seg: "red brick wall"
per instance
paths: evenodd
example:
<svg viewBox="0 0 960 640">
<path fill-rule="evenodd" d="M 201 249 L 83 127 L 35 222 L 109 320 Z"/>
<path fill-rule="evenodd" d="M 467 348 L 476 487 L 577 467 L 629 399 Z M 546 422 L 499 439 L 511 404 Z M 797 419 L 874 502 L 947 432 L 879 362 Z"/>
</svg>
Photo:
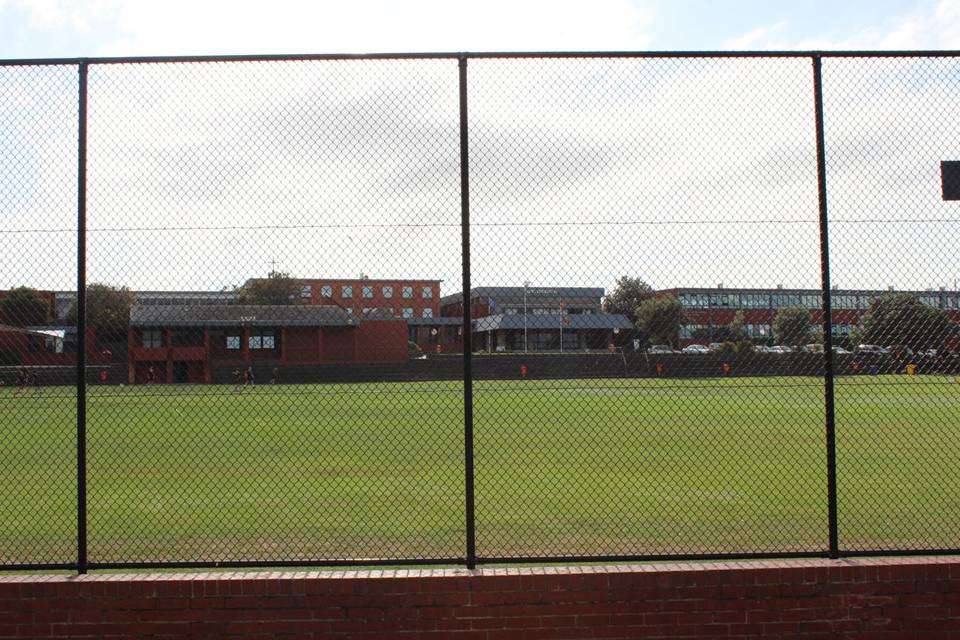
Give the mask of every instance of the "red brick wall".
<svg viewBox="0 0 960 640">
<path fill-rule="evenodd" d="M 350 362 L 356 360 L 356 328 L 326 327 L 322 329 L 322 340 L 323 360 L 331 362 Z"/>
<path fill-rule="evenodd" d="M 502 638 L 693 638 L 697 637 L 860 638 L 960 638 L 960 558 L 827 560 L 524 569 L 436 570 L 345 572 L 50 577 L 0 577 L 0 638 L 69 637 L 220 637 L 379 638 L 386 636 L 496 640 Z"/>
<path fill-rule="evenodd" d="M 356 332 L 357 350 L 356 358 L 358 362 L 405 362 L 408 358 L 408 326 L 405 321 L 389 320 L 380 321 L 374 320 L 361 321 Z"/>
</svg>

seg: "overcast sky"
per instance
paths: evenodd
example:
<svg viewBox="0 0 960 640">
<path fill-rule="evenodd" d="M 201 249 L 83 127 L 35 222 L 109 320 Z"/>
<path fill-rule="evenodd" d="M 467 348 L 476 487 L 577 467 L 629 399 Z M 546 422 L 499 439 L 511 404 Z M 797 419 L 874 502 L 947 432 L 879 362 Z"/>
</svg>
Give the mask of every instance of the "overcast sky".
<svg viewBox="0 0 960 640">
<path fill-rule="evenodd" d="M 444 279 L 443 294 L 460 290 L 459 170 L 456 62 L 436 61 L 94 66 L 90 72 L 90 279 L 144 288 L 203 289 L 227 287 L 277 267 L 300 277 L 411 277 Z M 621 274 L 638 275 L 656 286 L 816 286 L 820 283 L 811 63 L 805 59 L 667 60 L 475 60 L 469 65 L 474 285 L 606 286 Z M 960 2 L 584 2 L 163 2 L 0 0 L 0 58 L 188 54 L 531 50 L 960 49 Z M 826 60 L 824 78 L 834 278 L 841 287 L 953 287 L 959 274 L 960 211 L 939 199 L 939 161 L 960 158 L 960 65 L 953 59 L 919 60 Z M 0 285 L 68 289 L 73 281 L 75 202 L 76 71 L 70 67 L 0 69 Z"/>
</svg>

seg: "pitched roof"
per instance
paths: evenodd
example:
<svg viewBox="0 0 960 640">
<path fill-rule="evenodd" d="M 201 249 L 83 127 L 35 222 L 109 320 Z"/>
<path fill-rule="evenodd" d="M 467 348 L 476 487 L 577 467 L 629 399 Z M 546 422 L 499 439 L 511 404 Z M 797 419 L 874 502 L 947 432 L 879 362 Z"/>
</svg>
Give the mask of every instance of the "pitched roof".
<svg viewBox="0 0 960 640">
<path fill-rule="evenodd" d="M 295 326 L 357 326 L 361 321 L 352 317 L 341 307 L 332 305 L 136 305 L 131 309 L 130 326 L 199 327 L 218 327 L 237 326 L 260 327 Z"/>
<path fill-rule="evenodd" d="M 484 331 L 504 329 L 559 330 L 561 326 L 565 330 L 604 329 L 630 329 L 634 327 L 627 318 L 620 314 L 566 314 L 562 316 L 558 314 L 548 315 L 527 315 L 525 324 L 523 315 L 496 315 L 480 318 L 474 321 L 474 331 Z"/>
</svg>

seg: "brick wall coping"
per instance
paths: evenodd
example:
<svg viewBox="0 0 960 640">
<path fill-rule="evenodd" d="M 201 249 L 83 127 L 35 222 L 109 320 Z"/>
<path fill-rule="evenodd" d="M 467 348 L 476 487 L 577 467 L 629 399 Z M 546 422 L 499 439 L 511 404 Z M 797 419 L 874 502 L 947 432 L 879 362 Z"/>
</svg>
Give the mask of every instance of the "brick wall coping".
<svg viewBox="0 0 960 640">
<path fill-rule="evenodd" d="M 934 565 L 949 565 L 949 577 L 960 579 L 960 556 L 898 556 L 846 558 L 837 560 L 822 559 L 748 560 L 741 561 L 652 563 L 646 564 L 590 565 L 479 568 L 474 570 L 455 568 L 291 571 L 231 571 L 140 573 L 97 573 L 82 575 L 37 575 L 33 574 L 11 575 L 0 575 L 0 585 L 44 583 L 88 583 L 200 581 L 334 580 L 452 578 L 485 578 L 547 576 L 605 576 L 619 574 L 681 574 L 737 572 L 790 572 L 803 569 L 825 569 L 830 571 L 830 580 L 844 582 L 845 575 L 868 575 L 873 581 L 883 577 L 871 575 L 870 568 L 921 566 Z"/>
</svg>

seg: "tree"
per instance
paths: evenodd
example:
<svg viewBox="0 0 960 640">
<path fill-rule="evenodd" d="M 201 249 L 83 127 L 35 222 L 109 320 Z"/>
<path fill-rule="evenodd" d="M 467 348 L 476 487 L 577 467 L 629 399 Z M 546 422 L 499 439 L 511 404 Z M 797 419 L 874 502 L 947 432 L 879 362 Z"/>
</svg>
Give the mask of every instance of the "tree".
<svg viewBox="0 0 960 640">
<path fill-rule="evenodd" d="M 754 345 L 746 330 L 744 312 L 738 310 L 728 327 L 730 338 L 724 342 L 725 347 L 731 354 L 738 354 L 752 352 L 754 349 Z"/>
<path fill-rule="evenodd" d="M 49 302 L 36 290 L 26 287 L 19 287 L 9 291 L 0 301 L 0 319 L 11 325 L 22 326 L 46 325 L 49 319 Z"/>
<path fill-rule="evenodd" d="M 134 294 L 126 287 L 115 287 L 105 284 L 95 283 L 89 285 L 86 290 L 86 303 L 87 325 L 95 329 L 99 339 L 107 341 L 117 341 L 125 339 L 130 316 L 130 310 L 134 301 Z M 68 322 L 76 325 L 78 309 L 76 301 L 70 308 L 67 315 Z"/>
<path fill-rule="evenodd" d="M 676 298 L 668 297 L 648 299 L 640 303 L 633 314 L 636 318 L 635 325 L 642 338 L 654 344 L 667 344 L 674 345 L 681 326 L 686 322 L 683 306 Z"/>
<path fill-rule="evenodd" d="M 239 304 L 252 305 L 290 305 L 295 303 L 299 298 L 303 284 L 301 280 L 291 278 L 289 274 L 275 271 L 270 271 L 266 279 L 261 278 L 251 279 L 237 290 Z"/>
<path fill-rule="evenodd" d="M 802 306 L 797 305 L 779 309 L 773 321 L 773 330 L 775 339 L 778 344 L 796 347 L 811 343 L 812 337 L 810 311 Z"/>
<path fill-rule="evenodd" d="M 638 278 L 623 276 L 617 280 L 615 288 L 603 301 L 603 310 L 607 313 L 624 315 L 635 325 L 637 321 L 636 310 L 642 303 L 655 297 L 654 290 L 650 285 Z"/>
<path fill-rule="evenodd" d="M 921 303 L 917 298 L 907 293 L 894 293 L 885 295 L 873 300 L 859 327 L 858 338 L 862 343 L 885 346 L 904 345 L 915 351 L 940 348 L 947 338 L 958 333 L 958 325 L 944 312 Z"/>
</svg>

